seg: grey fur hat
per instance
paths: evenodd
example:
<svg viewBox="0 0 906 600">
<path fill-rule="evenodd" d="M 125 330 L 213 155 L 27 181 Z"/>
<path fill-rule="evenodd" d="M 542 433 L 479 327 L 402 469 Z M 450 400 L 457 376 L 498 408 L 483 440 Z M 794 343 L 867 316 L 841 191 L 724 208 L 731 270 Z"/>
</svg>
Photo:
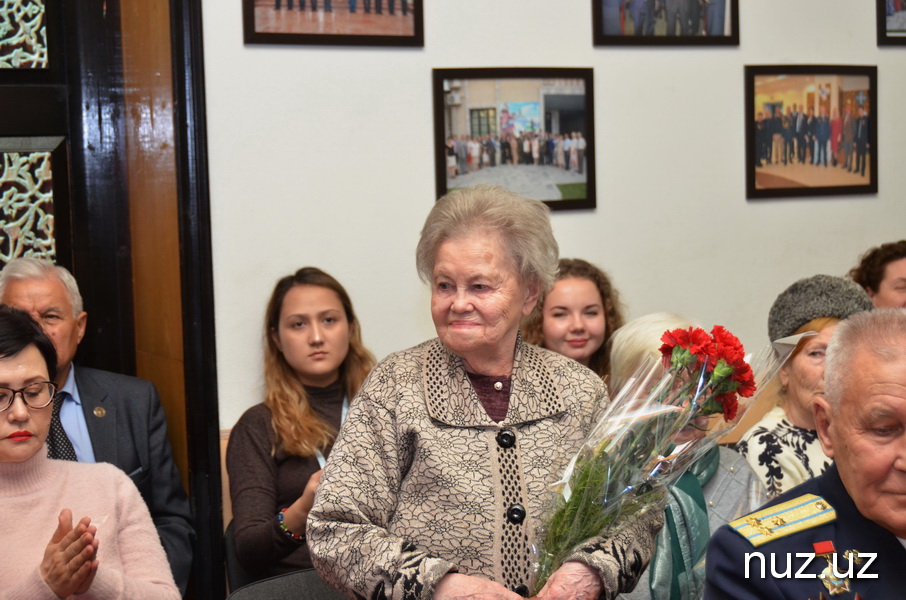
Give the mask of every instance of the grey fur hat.
<svg viewBox="0 0 906 600">
<path fill-rule="evenodd" d="M 851 280 L 829 275 L 815 275 L 797 281 L 781 293 L 774 302 L 770 310 L 768 320 L 768 332 L 771 341 L 791 335 L 803 325 L 816 318 L 832 318 L 845 319 L 856 313 L 869 310 L 873 307 L 872 302 L 862 287 Z"/>
</svg>

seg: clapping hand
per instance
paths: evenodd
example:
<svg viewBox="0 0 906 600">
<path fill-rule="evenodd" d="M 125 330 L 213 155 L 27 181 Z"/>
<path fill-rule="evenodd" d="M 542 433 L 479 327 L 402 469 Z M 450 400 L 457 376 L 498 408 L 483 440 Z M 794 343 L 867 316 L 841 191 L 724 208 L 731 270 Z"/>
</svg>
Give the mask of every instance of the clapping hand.
<svg viewBox="0 0 906 600">
<path fill-rule="evenodd" d="M 74 528 L 72 524 L 72 512 L 68 509 L 63 509 L 58 518 L 58 525 L 47 546 L 40 567 L 41 576 L 58 597 L 63 598 L 87 592 L 93 582 L 99 564 L 97 558 L 98 541 L 95 536 L 97 528 L 91 525 L 89 517 L 83 517 Z"/>
<path fill-rule="evenodd" d="M 302 536 L 305 532 L 308 515 L 313 506 L 316 492 L 323 470 L 319 470 L 310 477 L 305 487 L 301 496 L 291 505 L 286 510 L 284 514 L 284 522 L 287 528 L 292 532 Z"/>
</svg>

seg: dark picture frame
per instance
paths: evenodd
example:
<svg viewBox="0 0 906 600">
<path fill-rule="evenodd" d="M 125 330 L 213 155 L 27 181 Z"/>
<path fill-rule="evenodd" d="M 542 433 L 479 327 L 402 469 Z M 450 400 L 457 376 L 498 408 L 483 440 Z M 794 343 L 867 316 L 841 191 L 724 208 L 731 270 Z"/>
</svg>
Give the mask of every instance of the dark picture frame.
<svg viewBox="0 0 906 600">
<path fill-rule="evenodd" d="M 906 45 L 906 3 L 902 0 L 876 0 L 877 12 L 877 42 L 879 46 L 885 46 Z"/>
<path fill-rule="evenodd" d="M 331 45 L 338 46 L 403 46 L 420 47 L 424 46 L 423 0 L 242 0 L 244 43 L 249 44 Z"/>
<path fill-rule="evenodd" d="M 877 67 L 844 65 L 758 65 L 745 67 L 746 190 L 749 199 L 832 195 L 875 194 L 878 190 L 877 101 Z"/>
<path fill-rule="evenodd" d="M 739 0 L 708 0 L 704 5 L 696 0 L 592 0 L 593 45 L 598 46 L 738 46 L 740 42 L 739 25 Z M 668 35 L 668 18 L 673 22 L 675 35 Z M 636 36 L 635 30 L 637 22 L 644 33 Z"/>
<path fill-rule="evenodd" d="M 455 68 L 432 70 L 436 188 L 438 198 L 455 188 L 483 184 L 501 185 L 525 196 L 543 201 L 553 210 L 594 209 L 596 205 L 595 139 L 593 70 L 589 68 Z"/>
</svg>

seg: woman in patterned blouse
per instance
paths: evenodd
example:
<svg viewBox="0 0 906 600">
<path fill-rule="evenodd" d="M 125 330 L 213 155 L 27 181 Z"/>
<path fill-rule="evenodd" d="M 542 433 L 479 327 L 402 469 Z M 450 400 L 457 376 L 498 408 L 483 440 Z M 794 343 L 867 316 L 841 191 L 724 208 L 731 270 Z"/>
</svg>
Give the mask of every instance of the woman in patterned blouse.
<svg viewBox="0 0 906 600">
<path fill-rule="evenodd" d="M 801 335 L 796 347 L 778 374 L 777 404 L 743 435 L 736 448 L 746 459 L 763 481 L 769 497 L 773 498 L 813 477 L 820 475 L 832 462 L 824 453 L 818 440 L 812 410 L 814 399 L 824 393 L 823 381 L 825 350 L 837 324 L 851 315 L 872 308 L 871 300 L 860 286 L 849 280 L 826 275 L 817 275 L 796 282 L 777 297 L 769 314 L 769 336 L 773 342 L 789 336 Z"/>
</svg>

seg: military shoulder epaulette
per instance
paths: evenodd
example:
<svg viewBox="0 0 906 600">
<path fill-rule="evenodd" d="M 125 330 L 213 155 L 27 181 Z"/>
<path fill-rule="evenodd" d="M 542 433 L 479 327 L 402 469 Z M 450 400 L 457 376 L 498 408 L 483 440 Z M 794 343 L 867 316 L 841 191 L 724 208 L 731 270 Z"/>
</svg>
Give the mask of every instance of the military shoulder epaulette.
<svg viewBox="0 0 906 600">
<path fill-rule="evenodd" d="M 755 547 L 835 520 L 836 512 L 824 498 L 811 494 L 807 494 L 797 498 L 753 513 L 729 523 L 729 527 L 735 531 Z"/>
</svg>

